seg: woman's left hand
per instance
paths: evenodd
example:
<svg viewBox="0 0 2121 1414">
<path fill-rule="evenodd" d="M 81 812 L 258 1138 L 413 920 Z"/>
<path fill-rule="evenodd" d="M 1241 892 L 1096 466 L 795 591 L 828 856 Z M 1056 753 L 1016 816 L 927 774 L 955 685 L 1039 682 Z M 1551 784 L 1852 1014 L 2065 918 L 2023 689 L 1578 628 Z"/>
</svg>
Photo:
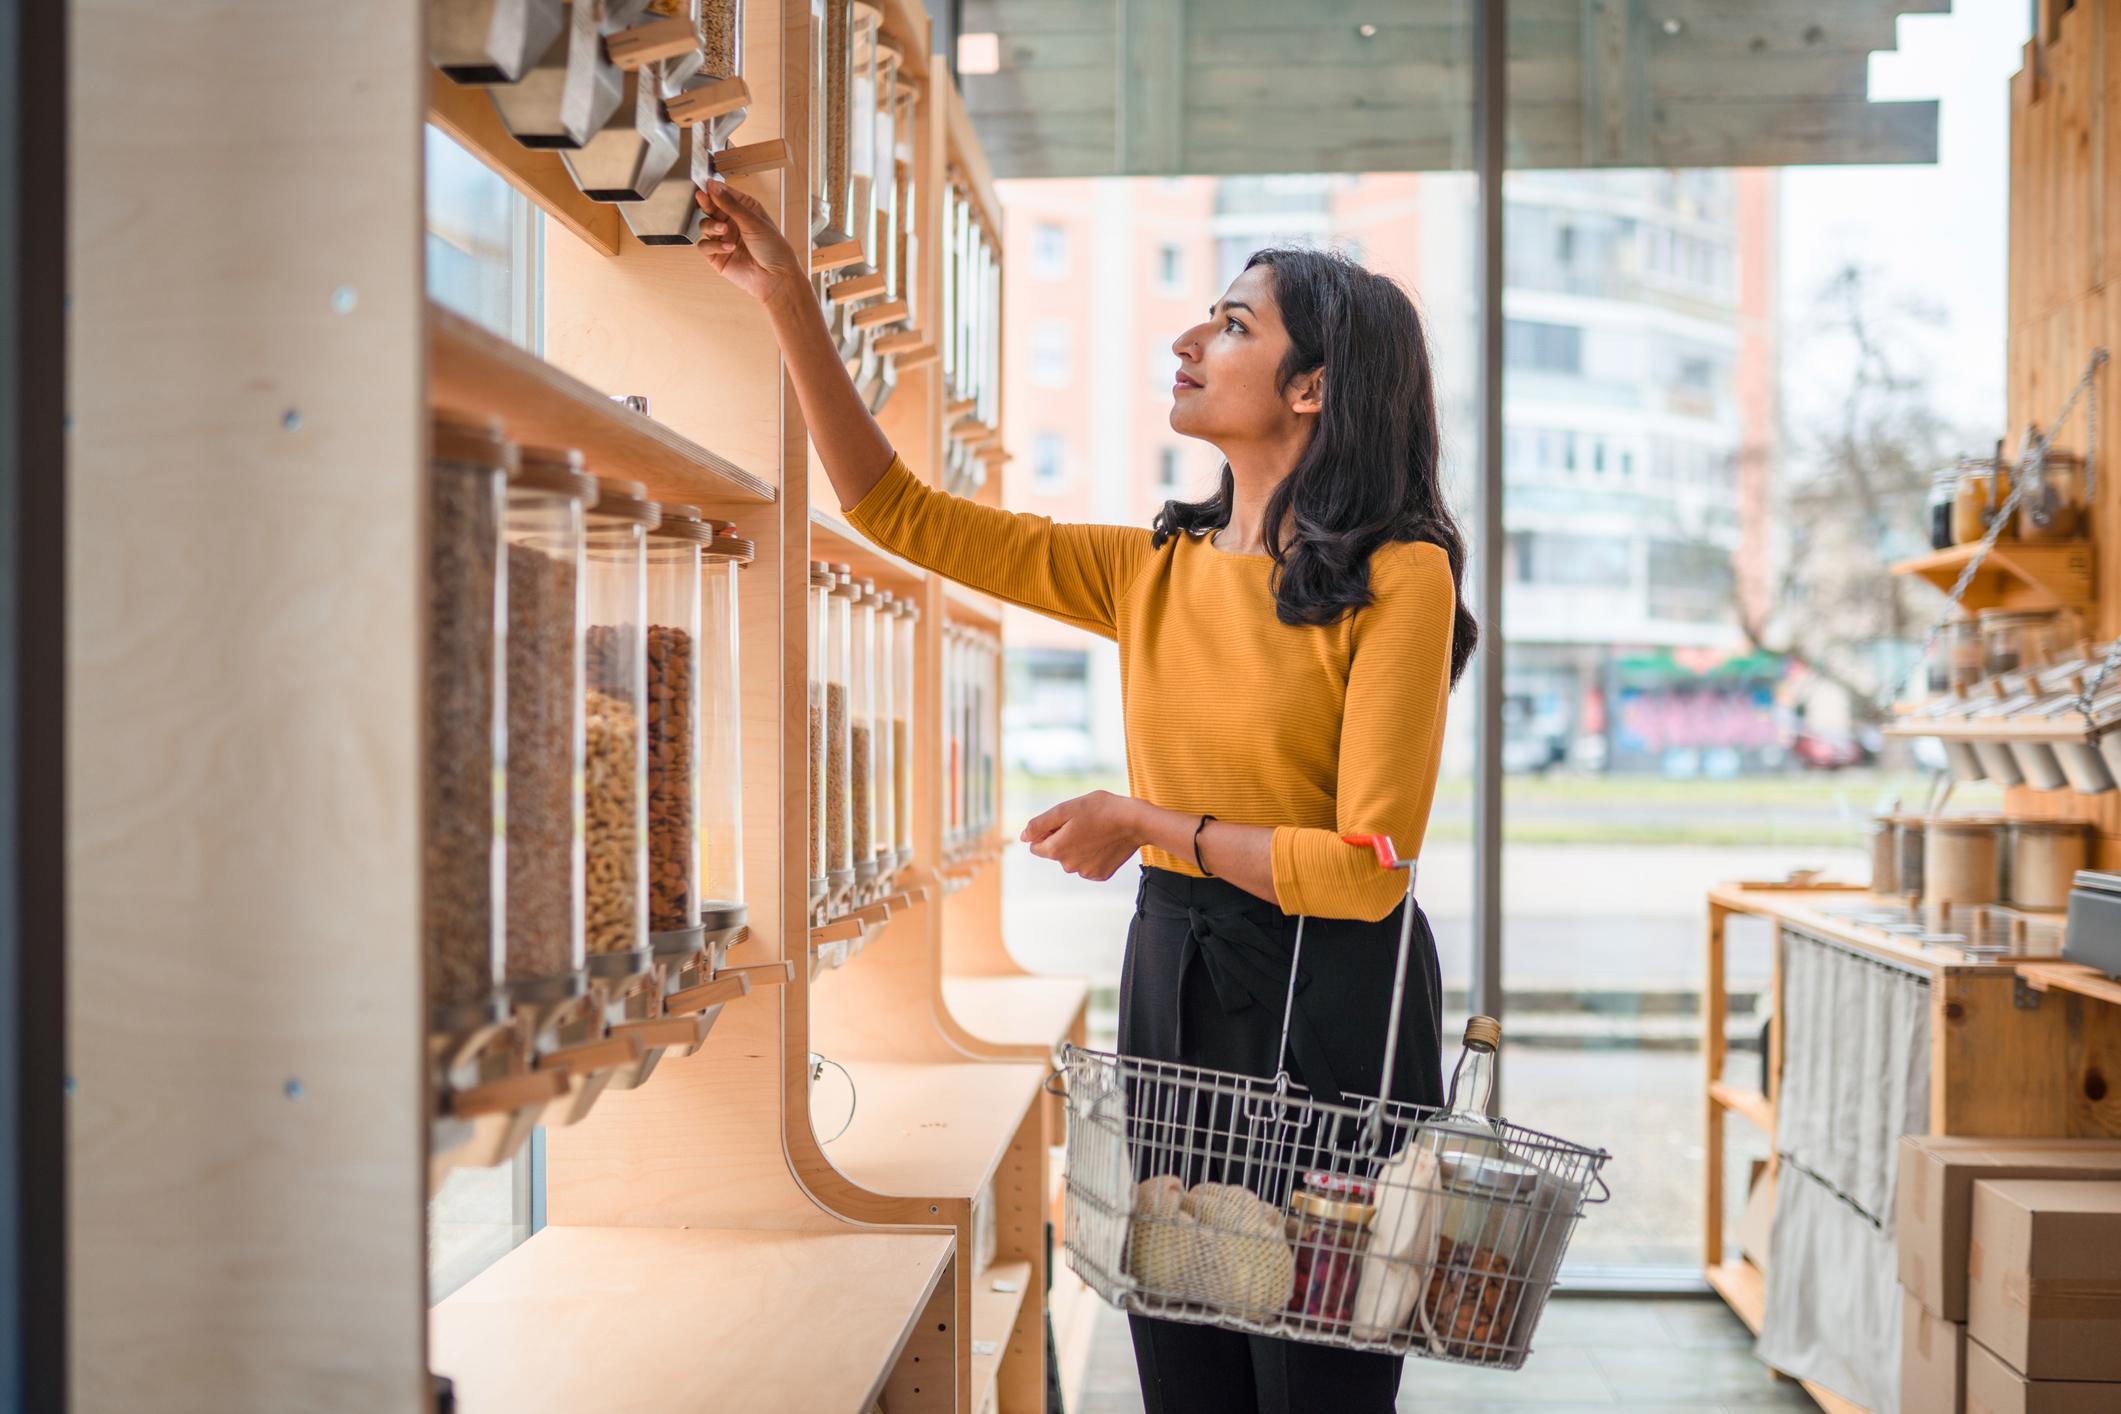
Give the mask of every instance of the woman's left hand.
<svg viewBox="0 0 2121 1414">
<path fill-rule="evenodd" d="M 1101 790 L 1063 802 L 1035 817 L 1024 828 L 1020 837 L 1030 844 L 1033 855 L 1058 862 L 1069 873 L 1095 880 L 1109 879 L 1146 841 L 1142 829 L 1142 803 L 1133 798 Z"/>
</svg>

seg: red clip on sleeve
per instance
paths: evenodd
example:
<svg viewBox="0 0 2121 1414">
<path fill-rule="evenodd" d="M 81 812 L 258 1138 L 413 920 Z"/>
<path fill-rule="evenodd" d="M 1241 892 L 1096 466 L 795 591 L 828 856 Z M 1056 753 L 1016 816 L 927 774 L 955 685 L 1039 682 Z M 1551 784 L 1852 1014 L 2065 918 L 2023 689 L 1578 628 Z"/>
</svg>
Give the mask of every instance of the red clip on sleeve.
<svg viewBox="0 0 2121 1414">
<path fill-rule="evenodd" d="M 1341 836 L 1344 843 L 1360 847 L 1367 847 L 1374 851 L 1382 868 L 1393 869 L 1400 865 L 1391 838 L 1385 835 L 1349 834 Z"/>
</svg>

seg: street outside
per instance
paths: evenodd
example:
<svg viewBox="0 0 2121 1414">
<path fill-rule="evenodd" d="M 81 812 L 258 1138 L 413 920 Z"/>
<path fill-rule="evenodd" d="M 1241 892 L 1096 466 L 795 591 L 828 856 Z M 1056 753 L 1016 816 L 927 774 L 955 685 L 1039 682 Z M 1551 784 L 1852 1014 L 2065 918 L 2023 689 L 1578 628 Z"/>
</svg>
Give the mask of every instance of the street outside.
<svg viewBox="0 0 2121 1414">
<path fill-rule="evenodd" d="M 1571 1252 L 1574 1263 L 1602 1266 L 1699 1266 L 1703 1091 L 1698 1039 L 1707 890 L 1724 880 L 1779 878 L 1800 867 L 1860 883 L 1868 874 L 1861 829 L 1882 793 L 1897 787 L 1907 801 L 1919 798 L 1912 782 L 1865 771 L 1715 782 L 1582 778 L 1566 781 L 1510 780 L 1504 857 L 1505 1113 L 1515 1122 L 1609 1149 L 1613 1202 L 1586 1221 Z M 1004 856 L 1005 926 L 1011 951 L 1031 971 L 1086 974 L 1102 989 L 1093 1003 L 1093 1044 L 1112 1044 L 1112 1005 L 1139 873 L 1132 863 L 1104 883 L 1073 878 L 1016 844 Z M 1436 934 L 1446 991 L 1446 1065 L 1453 1057 L 1470 967 L 1473 870 L 1465 791 L 1442 790 L 1423 853 L 1417 894 Z M 1733 921 L 1728 982 L 1734 993 L 1760 990 L 1770 968 L 1768 929 L 1750 920 Z M 1011 828 L 1058 799 L 1119 781 L 1011 780 L 1003 818 Z M 1733 1119 L 1728 1172 L 1743 1175 L 1745 1158 L 1765 1155 L 1766 1139 Z M 1734 1053 L 1731 1068 L 1758 1084 L 1756 1053 Z"/>
</svg>

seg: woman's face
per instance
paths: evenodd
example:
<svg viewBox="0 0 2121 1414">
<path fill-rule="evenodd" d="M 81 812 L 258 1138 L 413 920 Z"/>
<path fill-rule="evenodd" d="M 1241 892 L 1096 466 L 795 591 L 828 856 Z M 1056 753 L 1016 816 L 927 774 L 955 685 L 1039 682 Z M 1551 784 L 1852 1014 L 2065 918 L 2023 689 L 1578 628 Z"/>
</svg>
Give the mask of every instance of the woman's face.
<svg viewBox="0 0 2121 1414">
<path fill-rule="evenodd" d="M 1306 411 L 1316 412 L 1316 401 L 1307 395 L 1314 379 L 1300 378 L 1284 389 L 1278 376 L 1290 343 L 1276 303 L 1271 266 L 1257 265 L 1242 272 L 1210 311 L 1209 319 L 1184 331 L 1171 345 L 1179 361 L 1174 381 L 1170 426 L 1180 434 L 1223 445 L 1286 437 Z"/>
</svg>

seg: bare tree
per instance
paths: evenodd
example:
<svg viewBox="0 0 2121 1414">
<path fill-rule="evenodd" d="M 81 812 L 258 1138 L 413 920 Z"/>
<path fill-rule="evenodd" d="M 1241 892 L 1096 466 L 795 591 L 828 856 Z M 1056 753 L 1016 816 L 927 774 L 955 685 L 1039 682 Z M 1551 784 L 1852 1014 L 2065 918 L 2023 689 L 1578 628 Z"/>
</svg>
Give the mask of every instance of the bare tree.
<svg viewBox="0 0 2121 1414">
<path fill-rule="evenodd" d="M 1738 623 L 1753 648 L 1783 655 L 1846 692 L 1856 720 L 1876 722 L 1885 715 L 1876 702 L 1905 660 L 1902 645 L 1924 633 L 1941 607 L 1933 590 L 1918 580 L 1891 575 L 1892 563 L 1927 550 L 1926 503 L 1932 474 L 1963 445 L 1951 422 L 1933 405 L 1922 345 L 1944 322 L 1936 307 L 1887 292 L 1876 272 L 1851 264 L 1834 273 L 1819 291 L 1809 333 L 1817 354 L 1847 361 L 1850 379 L 1833 418 L 1812 430 L 1785 430 L 1786 452 L 1768 497 L 1776 543 L 1758 593 L 1734 592 Z M 1740 457 L 1764 458 L 1764 448 L 1742 449 Z"/>
</svg>

